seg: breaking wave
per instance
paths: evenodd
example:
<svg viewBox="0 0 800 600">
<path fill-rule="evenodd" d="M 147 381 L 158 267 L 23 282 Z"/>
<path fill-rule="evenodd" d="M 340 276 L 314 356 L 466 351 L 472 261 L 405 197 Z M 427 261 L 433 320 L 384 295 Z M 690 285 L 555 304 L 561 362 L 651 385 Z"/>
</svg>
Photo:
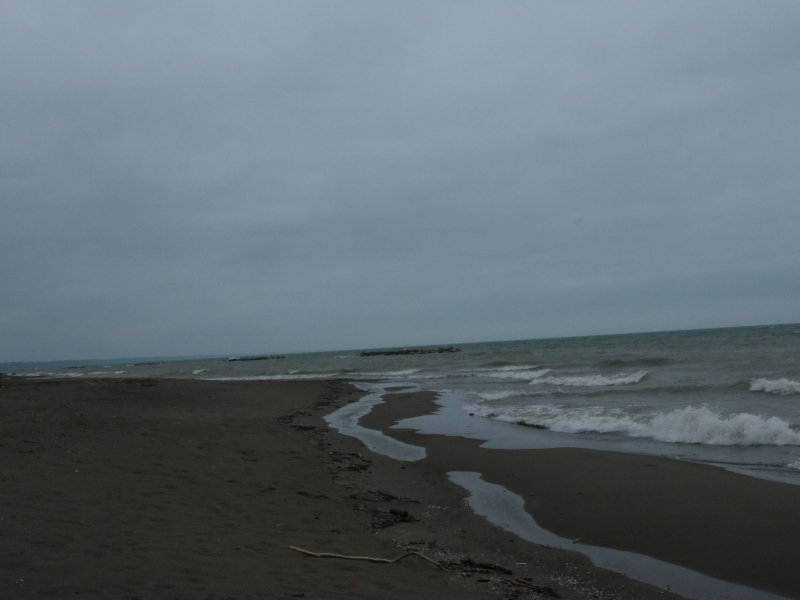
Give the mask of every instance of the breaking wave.
<svg viewBox="0 0 800 600">
<path fill-rule="evenodd" d="M 551 369 L 543 368 L 541 369 L 532 370 L 520 369 L 507 369 L 486 373 L 485 376 L 493 378 L 517 380 L 530 380 L 542 377 L 551 371 L 549 370 Z"/>
<path fill-rule="evenodd" d="M 537 365 L 505 365 L 487 368 L 477 368 L 460 370 L 460 373 L 467 375 L 485 377 L 497 379 L 520 380 L 530 380 L 547 374 L 551 370 Z"/>
<path fill-rule="evenodd" d="M 784 446 L 789 445 L 800 445 L 800 432 L 778 417 L 764 417 L 748 413 L 738 413 L 725 416 L 705 406 L 699 407 L 690 406 L 665 413 L 639 414 L 626 413 L 622 410 L 599 407 L 570 408 L 550 404 L 498 409 L 489 405 L 478 403 L 464 408 L 473 414 L 501 421 L 564 433 L 611 433 L 672 443 L 749 446 L 760 445 Z"/>
<path fill-rule="evenodd" d="M 381 379 L 388 378 L 399 378 L 408 377 L 417 373 L 421 370 L 413 368 L 412 369 L 408 369 L 389 371 L 365 372 L 354 372 L 349 375 L 364 377 Z"/>
<path fill-rule="evenodd" d="M 476 394 L 484 400 L 489 401 L 494 401 L 503 400 L 512 397 L 520 395 L 520 391 L 510 390 L 498 390 L 500 391 L 488 392 L 480 392 Z"/>
<path fill-rule="evenodd" d="M 778 395 L 783 395 L 800 394 L 800 381 L 784 378 L 773 380 L 761 378 L 751 380 L 750 391 L 757 392 L 763 392 Z"/>
<path fill-rule="evenodd" d="M 86 373 L 85 376 L 96 377 L 111 375 L 119 375 L 123 374 L 127 372 L 126 370 L 118 370 L 114 371 L 95 371 Z"/>
<path fill-rule="evenodd" d="M 533 385 L 544 384 L 581 387 L 613 386 L 624 385 L 628 385 L 638 383 L 648 375 L 648 371 L 639 371 L 629 374 L 622 373 L 612 376 L 606 376 L 597 374 L 593 375 L 538 377 L 529 382 Z"/>
<path fill-rule="evenodd" d="M 208 378 L 211 381 L 258 381 L 303 380 L 326 379 L 332 379 L 337 378 L 339 374 L 335 373 L 294 373 L 290 374 L 267 375 L 241 376 L 219 377 Z"/>
<path fill-rule="evenodd" d="M 620 373 L 609 376 L 597 374 L 579 375 L 552 375 L 552 369 L 533 365 L 515 365 L 490 368 L 468 369 L 461 371 L 464 375 L 514 381 L 527 381 L 532 385 L 554 385 L 584 387 L 629 385 L 637 383 L 647 376 L 648 372 L 643 370 L 632 373 Z"/>
</svg>

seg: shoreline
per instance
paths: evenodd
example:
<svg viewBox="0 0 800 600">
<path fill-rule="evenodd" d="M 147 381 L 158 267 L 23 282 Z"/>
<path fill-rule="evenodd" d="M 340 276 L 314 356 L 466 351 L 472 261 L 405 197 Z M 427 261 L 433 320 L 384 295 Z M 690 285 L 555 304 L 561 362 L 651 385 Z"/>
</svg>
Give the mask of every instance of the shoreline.
<svg viewBox="0 0 800 600">
<path fill-rule="evenodd" d="M 714 578 L 792 598 L 800 598 L 800 581 L 796 576 L 795 546 L 800 527 L 800 487 L 756 478 L 709 465 L 654 456 L 574 448 L 520 449 L 513 450 L 481 448 L 482 441 L 460 437 L 423 434 L 393 425 L 403 419 L 433 413 L 438 408 L 433 393 L 390 393 L 359 424 L 378 430 L 405 443 L 426 448 L 426 462 L 444 475 L 452 471 L 479 472 L 485 481 L 499 485 L 523 498 L 526 510 L 541 527 L 561 537 L 589 545 L 632 552 L 677 565 Z"/>
<path fill-rule="evenodd" d="M 0 497 L 4 534 L 0 539 L 2 586 L 16 598 L 62 597 L 105 598 L 386 598 L 390 599 L 459 597 L 466 600 L 557 597 L 573 599 L 644 600 L 678 597 L 596 567 L 580 554 L 531 544 L 486 522 L 466 505 L 467 492 L 442 476 L 442 467 L 426 460 L 407 464 L 370 452 L 358 441 L 328 429 L 324 416 L 364 395 L 352 385 L 342 381 L 276 382 L 220 382 L 164 379 L 46 380 L 7 377 L 0 379 Z M 441 563 L 443 569 L 413 558 L 389 565 L 354 560 L 313 558 L 289 549 L 290 545 L 317 552 L 391 558 L 412 550 Z M 385 403 L 386 410 L 408 410 L 414 401 Z M 394 418 L 382 408 L 366 420 Z M 445 455 L 461 449 L 444 445 Z"/>
</svg>

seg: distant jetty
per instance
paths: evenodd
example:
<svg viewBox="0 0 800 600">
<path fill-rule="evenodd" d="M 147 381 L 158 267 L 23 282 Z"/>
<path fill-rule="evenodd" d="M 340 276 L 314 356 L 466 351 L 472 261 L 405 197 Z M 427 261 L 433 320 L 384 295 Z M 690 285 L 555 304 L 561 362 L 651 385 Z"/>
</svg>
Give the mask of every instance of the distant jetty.
<svg viewBox="0 0 800 600">
<path fill-rule="evenodd" d="M 281 355 L 253 355 L 255 356 L 250 356 L 232 357 L 228 359 L 229 362 L 248 361 L 275 360 L 278 359 L 285 359 L 285 356 Z"/>
<path fill-rule="evenodd" d="M 364 351 L 359 353 L 359 356 L 365 357 L 374 356 L 414 355 L 421 354 L 451 353 L 460 351 L 460 349 L 453 346 L 442 346 L 444 347 L 430 348 L 419 348 L 392 350 L 370 351 Z"/>
</svg>

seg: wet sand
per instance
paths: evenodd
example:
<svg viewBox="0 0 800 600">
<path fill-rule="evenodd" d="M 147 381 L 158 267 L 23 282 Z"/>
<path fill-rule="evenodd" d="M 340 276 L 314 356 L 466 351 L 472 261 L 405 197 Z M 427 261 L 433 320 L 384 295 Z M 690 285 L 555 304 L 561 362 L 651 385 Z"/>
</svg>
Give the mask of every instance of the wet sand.
<svg viewBox="0 0 800 600">
<path fill-rule="evenodd" d="M 465 504 L 466 492 L 443 477 L 444 461 L 470 448 L 464 442 L 442 443 L 435 460 L 406 464 L 369 453 L 357 440 L 330 432 L 322 417 L 361 394 L 343 382 L 215 382 L 164 380 L 83 380 L 53 381 L 0 378 L 0 587 L 7 598 L 241 599 L 248 598 L 407 598 L 518 599 L 556 597 L 576 599 L 661 599 L 675 596 L 594 567 L 583 556 L 527 543 L 474 515 Z M 440 565 L 412 556 L 390 565 L 342 558 L 315 558 L 290 549 L 292 545 L 312 551 L 393 559 L 408 551 L 417 551 Z M 388 423 L 414 403 L 397 402 L 371 417 Z M 548 496 L 549 481 L 537 481 L 532 509 L 562 496 Z M 550 507 L 546 514 L 559 515 L 558 507 Z M 596 486 L 587 478 L 584 491 Z M 572 514 L 565 502 L 563 515 Z"/>
<path fill-rule="evenodd" d="M 411 431 L 389 427 L 401 418 L 430 413 L 436 408 L 431 394 L 394 394 L 359 422 L 363 426 L 382 430 L 396 439 L 427 448 L 427 466 L 440 471 L 478 471 L 484 480 L 504 486 L 524 498 L 526 508 L 541 526 L 569 540 L 643 554 L 720 579 L 800 599 L 800 566 L 796 546 L 800 533 L 800 487 L 756 479 L 715 467 L 657 457 L 578 449 L 498 450 L 479 448 L 481 441 L 432 435 L 419 435 Z"/>
</svg>

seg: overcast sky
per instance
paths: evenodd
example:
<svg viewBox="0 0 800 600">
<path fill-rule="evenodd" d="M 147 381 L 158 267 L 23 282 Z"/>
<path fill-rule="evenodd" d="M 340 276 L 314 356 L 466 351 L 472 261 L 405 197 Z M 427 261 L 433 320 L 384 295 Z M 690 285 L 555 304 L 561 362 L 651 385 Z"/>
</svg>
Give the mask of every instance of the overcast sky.
<svg viewBox="0 0 800 600">
<path fill-rule="evenodd" d="M 800 321 L 800 2 L 793 0 L 403 2 L 361 1 L 1 1 L 0 22 L 0 360 L 281 352 L 494 340 Z"/>
</svg>

